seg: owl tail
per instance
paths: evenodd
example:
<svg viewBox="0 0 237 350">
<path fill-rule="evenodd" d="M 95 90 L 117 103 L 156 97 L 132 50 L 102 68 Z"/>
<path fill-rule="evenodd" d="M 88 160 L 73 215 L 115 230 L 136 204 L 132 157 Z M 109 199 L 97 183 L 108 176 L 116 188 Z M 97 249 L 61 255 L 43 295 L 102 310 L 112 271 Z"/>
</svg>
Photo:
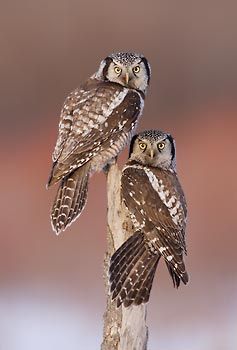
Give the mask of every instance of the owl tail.
<svg viewBox="0 0 237 350">
<path fill-rule="evenodd" d="M 54 231 L 58 234 L 66 229 L 81 213 L 85 206 L 87 198 L 88 186 L 89 173 L 90 167 L 87 163 L 85 165 L 77 169 L 64 178 L 61 183 L 58 189 L 57 193 L 51 212 L 51 220 L 52 226 Z"/>
<path fill-rule="evenodd" d="M 181 279 L 174 271 L 170 265 L 166 262 L 167 267 L 173 282 L 174 287 L 177 288 L 181 285 L 180 284 Z M 184 281 L 185 285 L 187 282 L 185 283 Z"/>
<path fill-rule="evenodd" d="M 111 287 L 112 299 L 117 299 L 117 304 L 118 308 L 122 304 L 126 307 L 132 304 L 137 305 L 148 302 L 155 272 L 161 255 L 154 254 L 147 249 L 144 239 L 144 235 L 142 232 L 138 232 L 133 235 L 115 252 L 111 258 L 110 268 L 109 270 Z"/>
</svg>

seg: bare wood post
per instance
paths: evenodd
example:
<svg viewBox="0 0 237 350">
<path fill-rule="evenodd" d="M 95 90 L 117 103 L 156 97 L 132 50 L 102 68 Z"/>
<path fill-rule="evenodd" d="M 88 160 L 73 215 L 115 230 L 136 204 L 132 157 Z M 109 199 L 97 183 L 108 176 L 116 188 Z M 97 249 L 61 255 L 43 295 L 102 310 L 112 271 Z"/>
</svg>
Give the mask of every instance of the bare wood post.
<svg viewBox="0 0 237 350">
<path fill-rule="evenodd" d="M 104 276 L 107 300 L 106 310 L 104 316 L 104 323 L 103 342 L 100 350 L 147 350 L 148 330 L 146 323 L 146 304 L 139 306 L 121 307 L 117 308 L 115 302 L 112 302 L 109 292 L 109 286 L 108 273 L 110 257 L 116 249 L 120 247 L 123 242 L 131 235 L 131 222 L 120 202 L 120 185 L 121 173 L 116 163 L 110 166 L 107 176 L 108 215 L 107 238 L 107 242 L 108 246 L 104 262 Z"/>
</svg>

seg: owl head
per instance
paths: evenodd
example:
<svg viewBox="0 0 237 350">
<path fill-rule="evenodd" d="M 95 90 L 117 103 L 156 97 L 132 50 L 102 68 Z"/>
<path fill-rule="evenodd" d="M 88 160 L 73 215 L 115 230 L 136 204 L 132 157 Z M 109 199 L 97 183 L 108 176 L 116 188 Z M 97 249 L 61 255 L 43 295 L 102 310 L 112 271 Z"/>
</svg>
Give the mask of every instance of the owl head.
<svg viewBox="0 0 237 350">
<path fill-rule="evenodd" d="M 135 53 L 123 53 L 114 53 L 107 57 L 102 61 L 98 70 L 94 76 L 95 78 L 103 81 L 107 81 L 114 82 L 126 87 L 139 90 L 145 93 L 147 88 L 149 84 L 151 71 L 150 66 L 147 60 L 143 55 Z"/>
<path fill-rule="evenodd" d="M 130 160 L 134 160 L 141 164 L 164 169 L 175 169 L 176 164 L 175 151 L 175 142 L 171 135 L 157 130 L 148 130 L 134 136 L 131 142 L 130 149 L 130 155 L 129 153 Z"/>
</svg>

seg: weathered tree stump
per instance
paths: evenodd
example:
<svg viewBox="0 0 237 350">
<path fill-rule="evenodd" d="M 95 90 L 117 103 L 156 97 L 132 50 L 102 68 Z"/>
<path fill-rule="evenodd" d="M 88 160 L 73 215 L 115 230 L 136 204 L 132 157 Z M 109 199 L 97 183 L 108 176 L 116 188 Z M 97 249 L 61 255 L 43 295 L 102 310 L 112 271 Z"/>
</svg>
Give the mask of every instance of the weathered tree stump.
<svg viewBox="0 0 237 350">
<path fill-rule="evenodd" d="M 106 310 L 104 316 L 104 324 L 103 341 L 101 346 L 101 350 L 147 350 L 148 333 L 148 329 L 146 325 L 146 303 L 139 306 L 130 306 L 126 309 L 123 305 L 117 308 L 115 300 L 112 303 L 109 288 L 109 279 L 108 274 L 110 258 L 114 251 L 119 248 L 124 241 L 132 234 L 132 225 L 124 207 L 120 200 L 120 188 L 121 172 L 118 168 L 117 163 L 110 165 L 107 175 L 108 216 L 107 231 L 107 250 L 104 262 L 104 276 L 107 300 Z"/>
</svg>

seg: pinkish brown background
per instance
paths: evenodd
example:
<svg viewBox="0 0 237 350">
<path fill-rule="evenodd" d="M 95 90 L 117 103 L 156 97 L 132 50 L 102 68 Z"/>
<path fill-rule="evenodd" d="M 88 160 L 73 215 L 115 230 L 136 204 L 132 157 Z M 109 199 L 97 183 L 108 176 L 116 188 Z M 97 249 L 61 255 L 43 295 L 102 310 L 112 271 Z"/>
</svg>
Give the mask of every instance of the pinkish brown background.
<svg viewBox="0 0 237 350">
<path fill-rule="evenodd" d="M 75 1 L 71 0 L 31 1 L 24 0 L 2 2 L 0 17 L 1 174 L 0 287 L 0 350 L 58 350 L 99 349 L 102 336 L 102 317 L 105 306 L 102 265 L 105 250 L 106 210 L 105 176 L 101 173 L 93 177 L 90 184 L 88 205 L 80 219 L 61 236 L 56 237 L 50 226 L 49 213 L 55 190 L 46 191 L 45 186 L 51 165 L 51 155 L 57 135 L 58 116 L 65 96 L 96 70 L 101 59 L 113 51 L 128 50 L 144 52 L 152 66 L 152 78 L 143 118 L 138 129 L 155 128 L 171 132 L 176 139 L 178 172 L 187 197 L 189 212 L 187 233 L 188 255 L 186 262 L 191 277 L 190 285 L 174 290 L 163 263 L 158 268 L 148 309 L 149 350 L 237 350 L 237 265 L 236 261 L 237 229 L 237 167 L 236 163 L 237 141 L 237 43 L 236 1 L 189 0 L 111 1 Z M 120 165 L 126 160 L 127 150 L 120 156 Z"/>
</svg>

